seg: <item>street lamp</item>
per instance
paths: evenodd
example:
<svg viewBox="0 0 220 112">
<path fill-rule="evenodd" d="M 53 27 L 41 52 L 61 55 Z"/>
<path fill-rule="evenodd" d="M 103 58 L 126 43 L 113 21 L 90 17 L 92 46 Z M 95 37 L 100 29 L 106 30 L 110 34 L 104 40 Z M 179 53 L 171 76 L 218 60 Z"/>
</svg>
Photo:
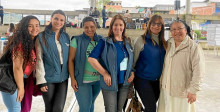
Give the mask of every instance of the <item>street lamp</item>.
<svg viewBox="0 0 220 112">
<path fill-rule="evenodd" d="M 174 9 L 176 10 L 177 14 L 177 20 L 178 18 L 178 11 L 180 8 L 180 0 L 175 0 L 174 3 Z"/>
</svg>

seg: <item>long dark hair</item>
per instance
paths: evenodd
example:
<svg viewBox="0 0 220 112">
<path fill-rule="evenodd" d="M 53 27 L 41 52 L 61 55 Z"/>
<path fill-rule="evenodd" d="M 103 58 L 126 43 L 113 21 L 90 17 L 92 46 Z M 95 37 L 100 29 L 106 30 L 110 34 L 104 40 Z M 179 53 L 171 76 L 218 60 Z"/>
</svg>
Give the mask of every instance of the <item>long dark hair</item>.
<svg viewBox="0 0 220 112">
<path fill-rule="evenodd" d="M 22 52 L 22 57 L 24 61 L 23 65 L 24 64 L 25 66 L 28 62 L 32 62 L 33 61 L 32 56 L 32 50 L 33 50 L 35 45 L 34 41 L 28 31 L 28 28 L 30 20 L 35 19 L 39 21 L 37 17 L 33 16 L 27 16 L 23 18 L 22 19 L 17 25 L 13 34 L 9 39 L 9 41 L 7 45 L 6 46 L 6 50 L 10 49 L 13 53 L 13 57 L 16 58 L 18 56 L 18 52 Z M 18 50 L 19 49 L 21 50 Z"/>
<path fill-rule="evenodd" d="M 13 23 L 10 23 L 9 28 L 9 32 L 13 32 L 15 28 Z"/>
<path fill-rule="evenodd" d="M 65 13 L 61 10 L 56 10 L 51 14 L 51 18 L 56 14 L 60 14 L 64 16 L 65 17 L 64 26 L 62 28 L 65 33 L 66 31 L 66 17 Z M 43 37 L 42 38 L 44 43 L 48 49 L 48 44 L 46 40 L 46 34 L 45 33 L 46 29 L 48 29 L 52 28 L 52 22 L 50 22 L 50 24 L 46 26 L 43 32 L 42 31 Z"/>
<path fill-rule="evenodd" d="M 130 40 L 126 35 L 126 23 L 124 19 L 123 20 L 123 15 L 122 17 L 119 13 L 118 15 L 116 15 L 112 18 L 109 28 L 108 37 L 113 39 L 113 41 L 116 41 L 114 35 L 113 30 L 113 26 L 116 20 L 118 19 L 123 21 L 124 25 L 124 29 L 122 33 L 122 36 L 123 40 L 127 39 L 127 40 L 131 41 Z"/>
<path fill-rule="evenodd" d="M 162 25 L 161 27 L 161 31 L 159 33 L 159 45 L 160 47 L 164 47 L 165 50 L 167 46 L 166 43 L 166 41 L 164 37 L 164 30 L 165 32 L 164 27 L 164 23 L 163 18 L 159 15 L 156 14 L 152 16 L 149 21 L 147 25 L 147 27 L 144 34 L 142 36 L 143 39 L 146 43 L 145 39 L 146 35 L 149 35 L 150 36 L 153 43 L 155 46 L 155 43 L 152 38 L 152 33 L 150 29 L 151 24 L 157 20 L 159 20 Z"/>
<path fill-rule="evenodd" d="M 66 31 L 66 17 L 65 13 L 61 10 L 56 10 L 51 14 L 51 18 L 56 14 L 60 14 L 64 16 L 65 18 L 65 22 L 63 28 L 62 26 L 63 31 Z M 52 23 L 50 22 L 51 23 L 47 26 L 46 27 L 45 29 L 47 28 L 51 28 L 52 27 Z M 45 30 L 44 30 L 44 31 L 45 31 Z"/>
</svg>

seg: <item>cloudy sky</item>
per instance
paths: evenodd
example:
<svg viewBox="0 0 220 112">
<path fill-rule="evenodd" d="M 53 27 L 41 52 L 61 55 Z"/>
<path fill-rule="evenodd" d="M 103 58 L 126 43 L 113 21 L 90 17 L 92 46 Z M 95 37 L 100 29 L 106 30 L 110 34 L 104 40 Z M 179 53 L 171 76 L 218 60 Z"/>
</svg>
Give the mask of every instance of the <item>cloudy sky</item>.
<svg viewBox="0 0 220 112">
<path fill-rule="evenodd" d="M 58 9 L 67 10 L 71 11 L 81 9 L 90 7 L 89 6 L 89 0 L 0 0 L 1 5 L 6 9 L 31 9 L 48 10 L 53 10 Z M 176 0 L 121 0 L 122 2 L 122 6 L 125 7 L 133 7 L 137 6 L 152 7 L 156 5 L 157 4 L 174 4 L 174 1 Z M 186 0 L 180 0 L 181 2 L 181 6 L 185 5 Z M 192 2 L 199 1 L 205 1 L 203 0 L 191 0 Z"/>
</svg>

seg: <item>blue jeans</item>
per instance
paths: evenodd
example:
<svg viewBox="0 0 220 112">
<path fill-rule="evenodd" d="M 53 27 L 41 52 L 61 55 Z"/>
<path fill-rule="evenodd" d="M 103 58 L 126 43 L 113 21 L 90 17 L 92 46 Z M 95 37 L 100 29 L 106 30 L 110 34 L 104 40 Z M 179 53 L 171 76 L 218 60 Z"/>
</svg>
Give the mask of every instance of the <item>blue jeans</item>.
<svg viewBox="0 0 220 112">
<path fill-rule="evenodd" d="M 145 17 L 147 18 L 144 19 L 144 23 L 146 23 L 147 24 L 150 18 Z"/>
<path fill-rule="evenodd" d="M 98 81 L 94 82 L 86 84 L 85 84 L 78 86 L 78 90 L 79 91 L 75 92 L 76 98 L 78 102 L 79 106 L 79 112 L 94 112 L 94 106 L 95 100 L 97 97 L 100 91 L 100 82 Z"/>
<path fill-rule="evenodd" d="M 102 18 L 103 20 L 103 24 L 102 28 L 105 28 L 106 18 Z"/>
<path fill-rule="evenodd" d="M 20 112 L 21 110 L 21 106 L 20 102 L 16 101 L 17 95 L 17 89 L 16 92 L 13 94 L 12 95 L 8 93 L 2 92 L 1 91 L 2 95 L 3 101 L 6 106 L 8 110 L 8 112 Z"/>
<path fill-rule="evenodd" d="M 118 87 L 118 91 L 110 91 L 102 89 L 103 99 L 104 97 L 105 112 L 122 112 L 123 107 L 125 102 L 126 101 L 129 89 L 129 85 L 125 86 L 124 86 L 121 84 L 119 84 Z"/>
</svg>

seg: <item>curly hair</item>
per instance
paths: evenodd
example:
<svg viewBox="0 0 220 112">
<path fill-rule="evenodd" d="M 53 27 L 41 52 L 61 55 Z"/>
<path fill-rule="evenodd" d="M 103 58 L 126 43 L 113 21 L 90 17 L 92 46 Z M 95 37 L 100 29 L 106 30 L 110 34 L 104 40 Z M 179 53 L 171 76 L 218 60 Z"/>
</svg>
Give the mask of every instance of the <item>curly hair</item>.
<svg viewBox="0 0 220 112">
<path fill-rule="evenodd" d="M 7 45 L 6 46 L 6 50 L 9 49 L 12 53 L 13 51 L 13 56 L 15 59 L 18 55 L 18 52 L 22 51 L 22 57 L 24 60 L 23 64 L 25 65 L 29 63 L 30 62 L 35 61 L 32 58 L 32 50 L 34 49 L 35 45 L 34 41 L 28 31 L 28 28 L 30 20 L 35 19 L 39 21 L 37 17 L 33 16 L 27 16 L 23 18 L 22 19 L 18 24 L 15 29 L 15 30 L 13 34 L 9 39 L 9 41 Z M 35 39 L 37 37 L 36 35 Z M 21 50 L 18 50 L 19 49 Z"/>
</svg>

